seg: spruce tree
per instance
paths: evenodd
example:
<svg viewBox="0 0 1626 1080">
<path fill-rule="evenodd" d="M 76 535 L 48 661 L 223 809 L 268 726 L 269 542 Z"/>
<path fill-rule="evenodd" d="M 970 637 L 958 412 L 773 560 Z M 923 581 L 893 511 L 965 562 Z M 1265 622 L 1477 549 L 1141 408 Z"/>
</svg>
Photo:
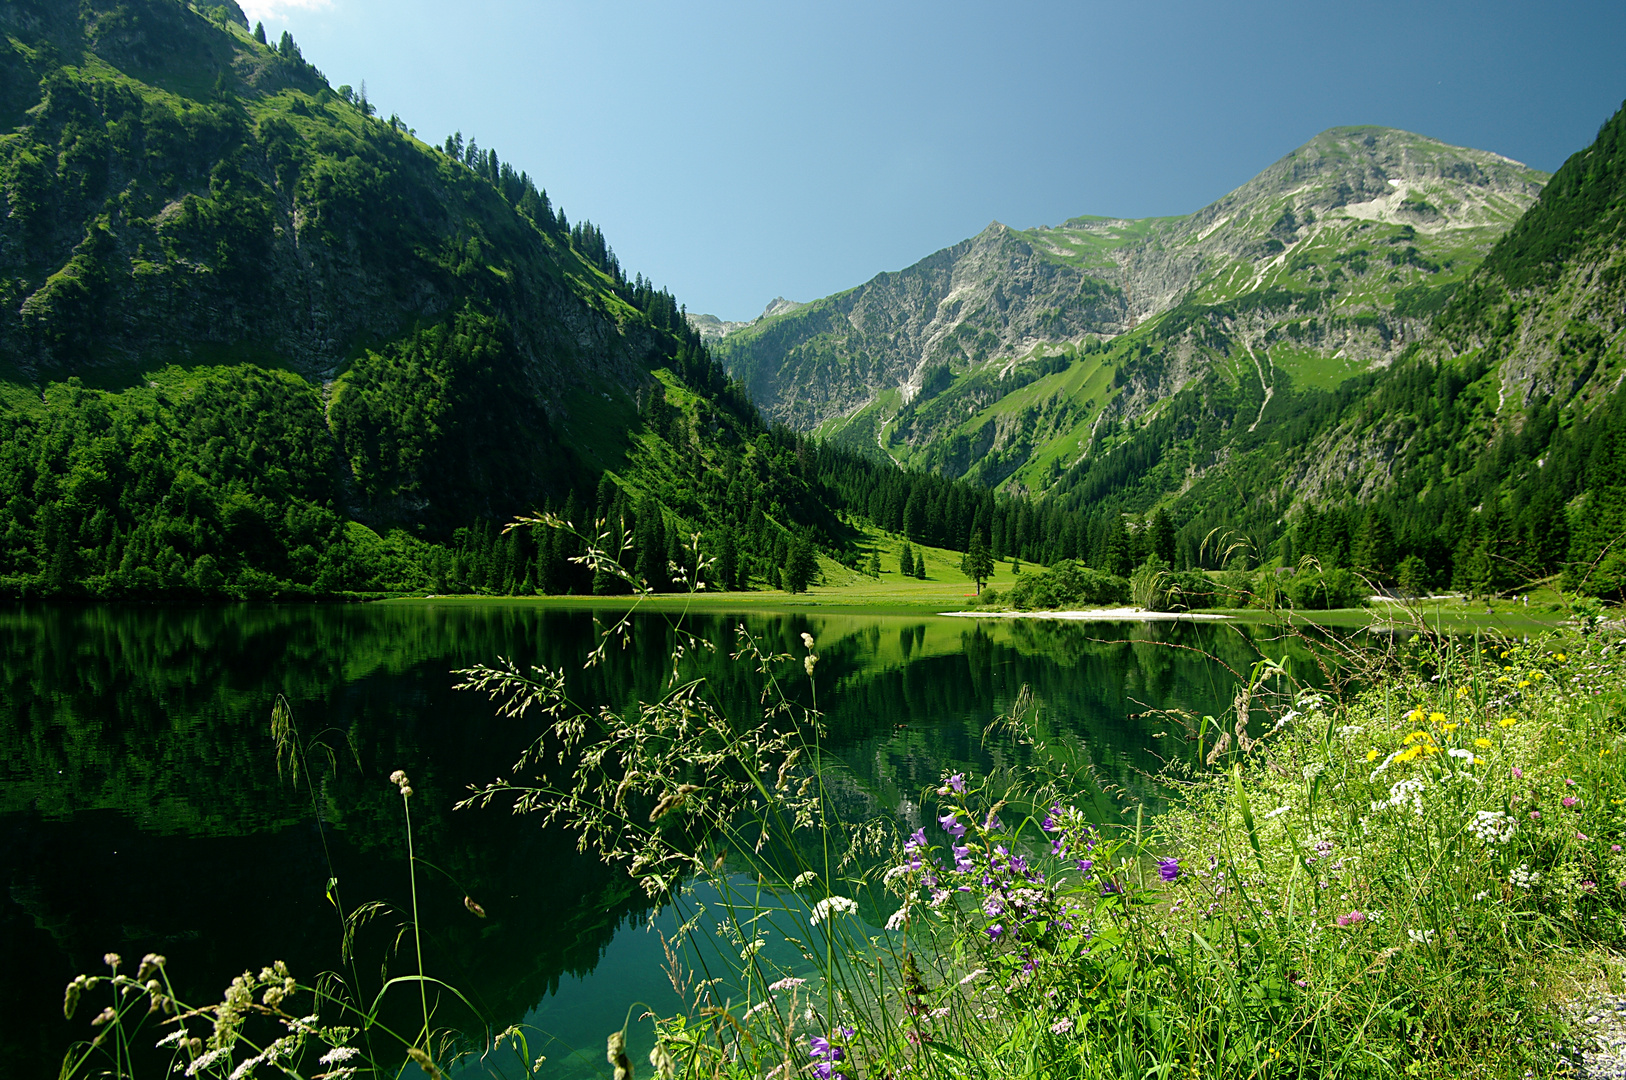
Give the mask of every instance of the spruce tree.
<svg viewBox="0 0 1626 1080">
<path fill-rule="evenodd" d="M 1107 544 L 1106 565 L 1102 568 L 1111 574 L 1127 578 L 1134 568 L 1134 556 L 1133 545 L 1125 523 L 1121 515 L 1115 515 Z"/>
<path fill-rule="evenodd" d="M 641 585 L 657 592 L 670 591 L 670 580 L 667 571 L 667 545 L 662 512 L 658 503 L 646 500 L 637 510 L 634 575 Z"/>
<path fill-rule="evenodd" d="M 792 537 L 787 547 L 787 552 L 782 581 L 785 591 L 793 593 L 804 592 L 812 582 L 817 572 L 817 564 L 814 546 L 810 538 L 800 533 Z"/>
<path fill-rule="evenodd" d="M 1156 556 L 1173 567 L 1175 556 L 1175 528 L 1172 520 L 1164 509 L 1158 508 L 1149 525 L 1148 553 Z"/>
<path fill-rule="evenodd" d="M 980 533 L 973 532 L 964 564 L 966 573 L 976 583 L 976 590 L 979 595 L 987 579 L 992 574 L 994 563 L 990 549 Z"/>
<path fill-rule="evenodd" d="M 900 556 L 900 574 L 905 577 L 912 577 L 914 573 L 914 560 L 909 543 L 905 540 Z"/>
<path fill-rule="evenodd" d="M 564 582 L 565 563 L 561 555 L 561 547 L 564 534 L 562 530 L 550 529 L 543 535 L 539 544 L 536 573 L 538 592 L 549 595 L 557 595 L 567 591 Z"/>
<path fill-rule="evenodd" d="M 725 526 L 721 531 L 717 561 L 713 571 L 717 581 L 710 586 L 726 591 L 735 589 L 739 573 L 739 557 L 733 529 Z"/>
<path fill-rule="evenodd" d="M 1393 533 L 1386 514 L 1376 507 L 1368 507 L 1363 520 L 1356 548 L 1355 559 L 1358 569 L 1381 581 L 1389 580 L 1395 559 L 1395 545 Z"/>
</svg>

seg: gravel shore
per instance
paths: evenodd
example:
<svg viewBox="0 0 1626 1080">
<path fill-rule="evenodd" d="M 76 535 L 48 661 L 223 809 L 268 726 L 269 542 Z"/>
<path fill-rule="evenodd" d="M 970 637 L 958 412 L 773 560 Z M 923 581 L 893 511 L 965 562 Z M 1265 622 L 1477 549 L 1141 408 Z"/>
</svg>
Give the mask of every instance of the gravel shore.
<svg viewBox="0 0 1626 1080">
<path fill-rule="evenodd" d="M 1576 1044 L 1568 1054 L 1573 1067 L 1570 1075 L 1585 1080 L 1626 1080 L 1626 997 L 1599 996 L 1579 1000 L 1571 1004 L 1568 1010 L 1576 1030 Z"/>
</svg>

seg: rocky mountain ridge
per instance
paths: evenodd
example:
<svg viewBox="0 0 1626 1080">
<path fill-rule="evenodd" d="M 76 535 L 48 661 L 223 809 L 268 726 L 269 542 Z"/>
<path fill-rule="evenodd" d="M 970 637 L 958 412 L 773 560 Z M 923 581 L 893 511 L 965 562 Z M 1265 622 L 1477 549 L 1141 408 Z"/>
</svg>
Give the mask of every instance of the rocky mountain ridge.
<svg viewBox="0 0 1626 1080">
<path fill-rule="evenodd" d="M 714 342 L 738 330 L 749 328 L 768 318 L 793 311 L 805 305 L 782 297 L 777 297 L 767 304 L 763 312 L 754 319 L 739 321 L 723 320 L 714 315 L 687 313 L 689 325 L 708 343 Z"/>
<path fill-rule="evenodd" d="M 905 461 L 999 483 L 1026 469 L 1017 486 L 1041 490 L 1053 461 L 1070 466 L 1103 420 L 1132 423 L 1217 363 L 1230 363 L 1272 395 L 1281 375 L 1302 385 L 1325 385 L 1389 362 L 1414 339 L 1453 289 L 1539 193 L 1546 176 L 1500 156 L 1379 127 L 1327 131 L 1217 202 L 1185 217 L 1152 219 L 1076 218 L 1060 226 L 1017 231 L 994 222 L 978 236 L 783 317 L 760 320 L 721 339 L 719 353 L 770 417 Z M 1064 373 L 1078 357 L 1124 350 L 1137 332 L 1137 356 L 1159 353 L 1155 366 L 1115 359 L 1105 387 L 1095 372 Z M 1173 311 L 1206 312 L 1174 335 L 1152 329 Z M 1072 454 L 1053 453 L 1055 439 L 1071 437 Z M 924 398 L 935 400 L 928 417 L 919 415 Z"/>
</svg>

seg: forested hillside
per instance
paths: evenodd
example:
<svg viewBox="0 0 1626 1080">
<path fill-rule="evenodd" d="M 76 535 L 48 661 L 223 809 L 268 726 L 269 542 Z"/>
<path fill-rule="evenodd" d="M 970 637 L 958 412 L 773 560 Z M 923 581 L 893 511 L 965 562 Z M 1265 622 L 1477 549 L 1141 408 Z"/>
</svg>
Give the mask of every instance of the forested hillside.
<svg viewBox="0 0 1626 1080">
<path fill-rule="evenodd" d="M 1267 395 L 1256 383 L 1215 374 L 1184 389 L 1145 424 L 1057 478 L 1053 497 L 1059 505 L 1096 515 L 1143 514 L 1164 506 L 1180 521 L 1179 546 L 1186 562 L 1214 565 L 1219 555 L 1201 543 L 1215 529 L 1249 540 L 1255 560 L 1317 558 L 1419 588 L 1452 587 L 1483 595 L 1562 571 L 1566 586 L 1619 596 L 1626 579 L 1620 548 L 1626 533 L 1626 462 L 1619 456 L 1626 410 L 1619 393 L 1626 307 L 1626 111 L 1606 122 L 1593 145 L 1570 158 L 1524 215 L 1388 370 L 1370 372 L 1330 390 L 1307 388 Z M 1205 311 L 1178 308 L 1153 329 L 1154 342 L 1201 329 Z"/>
<path fill-rule="evenodd" d="M 599 229 L 567 218 L 530 177 L 459 133 L 432 147 L 346 86 L 332 88 L 287 34 L 272 42 L 231 3 L 187 5 L 173 0 L 5 0 L 0 7 L 0 179 L 7 201 L 0 237 L 0 589 L 15 595 L 318 595 L 404 589 L 526 589 L 559 576 L 527 535 L 498 540 L 497 525 L 536 507 L 577 497 L 586 511 L 598 489 L 654 498 L 672 533 L 722 526 L 723 505 L 757 511 L 769 551 L 796 534 L 833 549 L 843 542 L 828 504 L 768 435 L 755 409 L 712 359 L 670 294 L 624 272 Z M 732 470 L 728 489 L 677 488 L 652 473 L 663 444 Z M 687 403 L 689 426 L 640 421 L 666 386 Z"/>
</svg>

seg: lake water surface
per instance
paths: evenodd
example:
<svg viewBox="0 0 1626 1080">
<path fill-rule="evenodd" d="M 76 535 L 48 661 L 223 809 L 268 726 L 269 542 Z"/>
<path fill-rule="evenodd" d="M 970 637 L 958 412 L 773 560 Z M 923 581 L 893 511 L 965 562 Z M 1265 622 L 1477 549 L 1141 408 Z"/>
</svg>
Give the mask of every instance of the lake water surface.
<svg viewBox="0 0 1626 1080">
<path fill-rule="evenodd" d="M 595 637 L 595 613 L 549 603 L 428 601 L 346 606 L 16 606 L 0 609 L 0 1011 L 0 1058 L 9 1076 L 54 1078 L 65 1047 L 89 1033 L 87 1013 L 64 1022 L 61 989 L 76 972 L 96 973 L 105 952 L 166 954 L 178 989 L 195 1001 L 214 1001 L 233 974 L 282 958 L 302 979 L 340 968 L 340 924 L 327 890 L 333 876 L 347 910 L 368 899 L 411 910 L 400 799 L 386 777 L 397 767 L 411 775 L 419 876 L 426 969 L 461 989 L 496 1026 L 529 1021 L 557 1037 L 545 1050 L 562 1074 L 603 1071 L 603 1034 L 620 1026 L 631 1001 L 668 1001 L 659 937 L 646 931 L 652 907 L 634 881 L 575 851 L 573 839 L 497 809 L 452 811 L 468 786 L 500 776 L 538 733 L 535 722 L 498 718 L 484 697 L 453 690 L 452 670 L 501 658 L 568 668 L 574 698 L 619 707 L 660 692 L 678 615 L 638 614 L 628 649 L 612 648 L 603 667 L 581 670 Z M 1220 713 L 1234 694 L 1233 671 L 1284 648 L 1267 628 L 1227 624 L 1068 623 L 888 615 L 755 613 L 682 616 L 682 627 L 719 645 L 691 665 L 726 709 L 754 709 L 759 677 L 727 658 L 740 625 L 777 650 L 800 653 L 801 632 L 818 639 L 818 693 L 851 801 L 865 813 L 918 813 L 920 793 L 947 771 L 983 771 L 1017 752 L 983 732 L 1028 687 L 1054 724 L 1081 737 L 1104 780 L 1144 791 L 1143 772 L 1158 768 L 1155 708 Z M 304 737 L 334 749 L 315 756 L 315 793 L 279 774 L 268 719 L 281 694 Z M 413 961 L 390 954 L 405 916 L 384 913 L 356 941 L 361 977 L 412 973 Z M 490 917 L 469 915 L 463 897 L 475 898 Z"/>
</svg>

